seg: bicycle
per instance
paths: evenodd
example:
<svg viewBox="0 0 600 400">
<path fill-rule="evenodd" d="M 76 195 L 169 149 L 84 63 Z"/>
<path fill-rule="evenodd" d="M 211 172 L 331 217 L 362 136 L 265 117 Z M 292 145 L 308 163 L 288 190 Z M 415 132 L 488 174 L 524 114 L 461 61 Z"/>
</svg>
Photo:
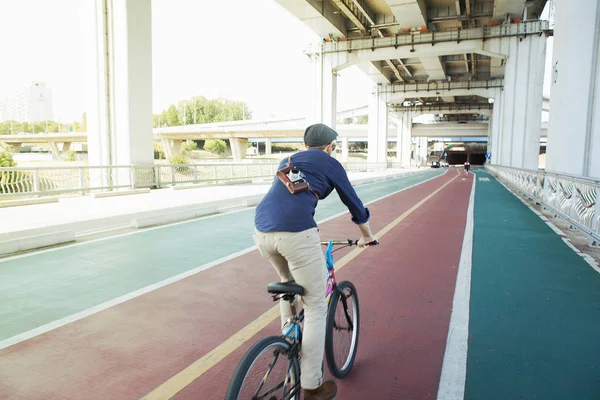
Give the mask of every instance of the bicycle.
<svg viewBox="0 0 600 400">
<path fill-rule="evenodd" d="M 274 301 L 284 300 L 290 302 L 293 316 L 284 324 L 281 335 L 265 337 L 250 347 L 236 368 L 227 392 L 226 400 L 262 400 L 300 400 L 300 365 L 299 360 L 302 341 L 302 332 L 304 317 L 304 310 L 297 313 L 294 301 L 296 297 L 304 295 L 304 288 L 292 282 L 281 283 L 277 282 L 267 285 L 267 291 L 272 295 Z M 350 240 L 321 242 L 322 245 L 327 245 L 326 257 L 327 277 L 327 286 L 326 297 L 328 305 L 326 323 L 325 354 L 329 371 L 337 378 L 342 378 L 348 375 L 352 368 L 356 356 L 360 324 L 359 304 L 355 286 L 349 281 L 336 282 L 333 253 L 343 247 L 333 250 L 334 246 L 357 246 L 358 240 Z M 335 333 L 347 331 L 350 338 L 349 350 L 340 352 L 335 350 Z M 260 367 L 255 371 L 251 370 L 263 355 L 272 356 L 272 361 L 268 362 L 266 371 Z M 365 245 L 370 246 L 379 244 L 376 240 Z M 340 303 L 344 313 L 336 312 Z M 281 358 L 284 362 L 276 368 L 276 363 Z M 264 393 L 259 394 L 264 387 Z M 280 377 L 270 380 L 274 376 Z M 277 391 L 282 396 L 276 395 Z"/>
</svg>

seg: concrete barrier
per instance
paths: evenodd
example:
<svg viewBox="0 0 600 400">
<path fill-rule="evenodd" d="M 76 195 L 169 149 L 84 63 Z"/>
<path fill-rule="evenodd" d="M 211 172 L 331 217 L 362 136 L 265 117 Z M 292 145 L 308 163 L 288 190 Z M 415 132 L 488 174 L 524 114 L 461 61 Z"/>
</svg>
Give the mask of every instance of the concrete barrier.
<svg viewBox="0 0 600 400">
<path fill-rule="evenodd" d="M 101 192 L 97 193 L 93 193 L 90 195 L 94 198 L 103 198 L 120 196 L 131 195 L 139 194 L 150 193 L 151 189 L 147 188 L 143 189 L 127 190 L 117 191 Z"/>
<path fill-rule="evenodd" d="M 0 242 L 0 255 L 4 255 L 16 253 L 60 244 L 70 243 L 75 241 L 75 232 L 71 230 L 69 231 L 61 231 L 32 236 L 25 237 L 3 241 Z"/>
<path fill-rule="evenodd" d="M 253 183 L 253 180 L 243 180 L 239 181 L 227 182 L 215 184 L 207 183 L 195 184 L 183 185 L 179 185 L 171 186 L 171 190 L 184 190 L 191 189 L 206 188 L 222 186 L 240 185 Z"/>
<path fill-rule="evenodd" d="M 58 202 L 58 198 L 53 198 L 34 198 L 30 199 L 14 200 L 0 201 L 0 208 L 20 206 L 39 204 L 51 203 Z"/>
<path fill-rule="evenodd" d="M 261 194 L 249 197 L 248 197 L 242 200 L 242 205 L 246 207 L 254 207 L 258 205 L 261 202 L 265 195 L 264 194 Z"/>
<path fill-rule="evenodd" d="M 92 234 L 100 231 L 125 228 L 141 228 L 184 221 L 221 212 L 226 212 L 246 207 L 253 207 L 259 204 L 266 192 L 252 195 L 248 195 L 204 203 L 197 203 L 165 208 L 90 219 L 17 231 L 8 232 L 0 235 L 0 243 L 12 243 L 22 240 L 29 241 L 32 237 L 43 236 L 52 236 L 59 232 L 66 231 L 75 232 L 76 236 Z M 419 173 L 427 171 L 428 169 L 420 170 L 407 170 L 389 174 L 384 177 L 367 177 L 351 180 L 353 185 L 360 185 L 374 182 L 376 180 L 386 180 Z"/>
<path fill-rule="evenodd" d="M 162 213 L 157 213 L 153 215 L 142 216 L 132 219 L 130 227 L 137 229 L 154 226 L 173 223 L 215 214 L 219 212 L 219 207 L 215 205 L 211 205 L 209 206 L 205 205 L 197 208 L 181 211 Z"/>
<path fill-rule="evenodd" d="M 399 172 L 394 174 L 390 174 L 385 176 L 370 177 L 350 180 L 353 186 L 357 186 L 365 184 L 373 183 L 388 180 L 397 178 L 414 174 L 415 173 L 422 172 L 420 171 L 416 172 Z"/>
</svg>

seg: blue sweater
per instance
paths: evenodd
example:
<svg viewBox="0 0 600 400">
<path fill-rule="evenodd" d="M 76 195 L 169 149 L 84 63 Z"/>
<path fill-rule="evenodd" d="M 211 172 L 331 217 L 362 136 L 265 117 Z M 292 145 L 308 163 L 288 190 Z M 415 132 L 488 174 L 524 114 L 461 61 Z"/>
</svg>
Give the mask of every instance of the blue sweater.
<svg viewBox="0 0 600 400">
<path fill-rule="evenodd" d="M 318 201 L 314 194 L 309 191 L 293 194 L 275 177 L 271 188 L 256 209 L 255 220 L 256 229 L 261 232 L 298 232 L 318 226 L 313 218 Z M 291 164 L 304 173 L 305 177 L 313 191 L 322 199 L 326 198 L 335 188 L 341 200 L 348 208 L 352 216 L 352 221 L 357 224 L 362 224 L 368 221 L 370 216 L 369 210 L 365 208 L 348 179 L 346 172 L 338 161 L 325 152 L 319 149 L 309 149 L 292 155 Z M 281 161 L 279 169 L 285 168 L 287 162 L 287 158 Z"/>
</svg>

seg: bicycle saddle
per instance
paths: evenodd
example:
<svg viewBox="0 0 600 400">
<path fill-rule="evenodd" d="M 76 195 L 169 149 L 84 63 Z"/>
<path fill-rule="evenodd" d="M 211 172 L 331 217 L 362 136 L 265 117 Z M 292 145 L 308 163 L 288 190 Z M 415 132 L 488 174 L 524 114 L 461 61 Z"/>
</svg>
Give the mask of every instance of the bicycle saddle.
<svg viewBox="0 0 600 400">
<path fill-rule="evenodd" d="M 286 282 L 284 283 L 276 282 L 268 284 L 267 289 L 268 293 L 279 294 L 288 294 L 304 295 L 304 288 L 301 286 L 293 282 Z"/>
</svg>

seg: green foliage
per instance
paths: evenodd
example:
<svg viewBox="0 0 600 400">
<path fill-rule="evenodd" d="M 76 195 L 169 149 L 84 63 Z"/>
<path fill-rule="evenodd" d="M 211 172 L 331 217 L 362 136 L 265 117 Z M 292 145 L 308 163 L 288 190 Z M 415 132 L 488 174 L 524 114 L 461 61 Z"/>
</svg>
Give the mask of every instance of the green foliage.
<svg viewBox="0 0 600 400">
<path fill-rule="evenodd" d="M 11 121 L 8 121 L 0 123 L 0 135 L 7 135 L 11 134 Z M 13 131 L 14 129 L 14 120 L 13 122 Z M 14 133 L 19 132 L 15 130 Z M 20 128 L 20 124 L 19 122 L 19 126 Z"/>
<path fill-rule="evenodd" d="M 190 163 L 188 159 L 182 154 L 178 154 L 173 156 L 169 159 L 169 164 L 179 165 L 188 164 Z M 175 172 L 181 174 L 188 175 L 194 170 L 190 167 L 185 166 L 181 166 L 179 167 L 175 167 L 174 170 Z"/>
<path fill-rule="evenodd" d="M 227 146 L 226 142 L 220 139 L 209 139 L 208 141 L 207 139 L 204 145 L 204 149 L 210 152 L 215 154 L 220 155 L 224 153 L 227 147 Z"/>
<path fill-rule="evenodd" d="M 57 121 L 47 120 L 49 121 L 39 121 L 34 123 L 13 121 L 8 121 L 0 122 L 0 135 L 7 135 L 11 134 L 15 135 L 21 132 L 26 132 L 31 134 L 44 133 L 59 133 L 59 125 Z M 82 124 L 76 121 L 67 123 L 61 122 L 60 127 L 60 133 L 77 132 L 86 132 L 87 126 L 86 115 L 84 112 Z"/>
<path fill-rule="evenodd" d="M 189 160 L 182 154 L 178 154 L 173 156 L 169 159 L 169 163 L 172 164 L 189 164 Z"/>
<path fill-rule="evenodd" d="M 182 125 L 180 122 L 179 116 L 178 115 L 177 110 L 174 105 L 171 105 L 168 109 L 166 113 L 166 118 L 167 126 L 178 126 Z"/>
<path fill-rule="evenodd" d="M 165 155 L 163 148 L 161 144 L 155 142 L 154 145 L 154 159 L 164 159 L 166 158 Z"/>
<path fill-rule="evenodd" d="M 72 162 L 77 160 L 76 153 L 77 155 L 76 151 L 70 150 L 68 151 L 67 151 L 63 157 L 64 160 L 66 161 L 70 161 Z"/>
<path fill-rule="evenodd" d="M 356 120 L 356 123 L 359 124 L 368 124 L 368 115 L 364 115 L 362 116 L 358 116 Z"/>
<path fill-rule="evenodd" d="M 165 111 L 158 115 L 154 115 L 154 127 L 165 126 L 177 126 L 184 125 L 209 123 L 239 120 L 247 120 L 252 118 L 252 113 L 244 102 L 220 99 L 209 100 L 202 96 L 197 96 L 190 99 L 181 101 L 176 106 L 172 105 Z"/>
<path fill-rule="evenodd" d="M 16 162 L 13 159 L 11 148 L 10 146 L 4 143 L 0 142 L 0 167 L 12 167 L 16 166 Z"/>
<path fill-rule="evenodd" d="M 45 121 L 43 122 L 36 122 L 33 124 L 34 133 L 45 133 L 46 131 L 46 123 Z"/>
<path fill-rule="evenodd" d="M 191 140 L 187 140 L 183 142 L 182 141 L 180 150 L 181 154 L 186 155 L 190 152 L 197 149 L 197 143 Z"/>
</svg>

